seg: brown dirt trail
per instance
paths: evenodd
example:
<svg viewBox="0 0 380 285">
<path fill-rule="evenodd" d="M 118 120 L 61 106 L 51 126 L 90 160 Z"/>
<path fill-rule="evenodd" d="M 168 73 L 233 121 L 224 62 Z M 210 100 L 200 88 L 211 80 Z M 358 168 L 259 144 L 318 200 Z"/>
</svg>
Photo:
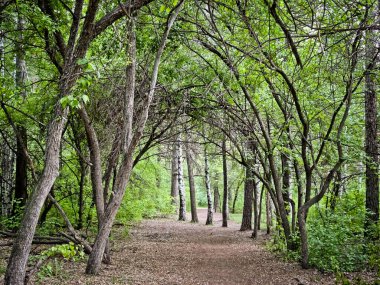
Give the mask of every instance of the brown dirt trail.
<svg viewBox="0 0 380 285">
<path fill-rule="evenodd" d="M 261 236 L 257 242 L 250 238 L 250 232 L 239 232 L 239 225 L 230 220 L 228 228 L 221 228 L 221 215 L 216 213 L 213 226 L 204 226 L 207 213 L 205 209 L 199 209 L 198 213 L 201 223 L 179 222 L 172 219 L 160 219 L 146 220 L 131 229 L 129 238 L 125 239 L 115 236 L 113 243 L 113 260 L 111 265 L 104 265 L 99 276 L 88 276 L 84 274 L 85 263 L 69 263 L 64 266 L 65 274 L 59 278 L 51 278 L 44 280 L 41 284 L 153 284 L 160 284 L 164 285 L 185 284 L 233 285 L 238 284 L 256 285 L 319 284 L 334 284 L 333 278 L 323 275 L 315 270 L 302 270 L 298 264 L 287 263 L 266 250 L 263 246 L 265 236 Z"/>
</svg>

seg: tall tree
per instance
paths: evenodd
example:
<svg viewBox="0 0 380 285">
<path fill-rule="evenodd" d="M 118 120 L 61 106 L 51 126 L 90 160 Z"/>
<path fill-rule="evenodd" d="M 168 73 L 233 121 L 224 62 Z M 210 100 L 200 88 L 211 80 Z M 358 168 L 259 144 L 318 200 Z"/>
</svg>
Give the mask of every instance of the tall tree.
<svg viewBox="0 0 380 285">
<path fill-rule="evenodd" d="M 186 221 L 186 198 L 184 180 L 183 176 L 182 151 L 182 147 L 181 143 L 180 138 L 180 136 L 177 142 L 178 154 L 177 168 L 178 166 L 178 177 L 179 197 L 179 221 Z"/>
<path fill-rule="evenodd" d="M 222 152 L 223 172 L 223 195 L 222 214 L 223 219 L 222 223 L 222 227 L 227 227 L 228 225 L 228 179 L 227 164 L 227 160 L 226 139 L 224 138 L 222 142 Z"/>
<path fill-rule="evenodd" d="M 14 197 L 17 202 L 13 208 L 13 212 L 16 212 L 18 206 L 24 206 L 28 195 L 27 190 L 27 159 L 26 155 L 27 143 L 27 131 L 25 126 L 17 126 L 17 130 L 16 139 L 17 143 L 16 152 L 16 165 L 15 186 Z M 20 93 L 22 98 L 25 99 L 26 95 L 26 83 L 27 71 L 26 66 L 23 33 L 25 22 L 22 15 L 18 14 L 17 25 L 17 29 L 19 33 L 18 43 L 16 45 L 16 73 L 15 77 L 16 85 Z"/>
<path fill-rule="evenodd" d="M 188 173 L 189 185 L 190 196 L 191 214 L 191 222 L 197 223 L 199 222 L 197 214 L 197 202 L 195 185 L 194 174 L 193 163 L 193 159 L 191 155 L 191 150 L 188 139 L 190 139 L 189 138 L 187 134 L 186 151 L 186 157 Z"/>
<path fill-rule="evenodd" d="M 240 230 L 241 231 L 251 230 L 252 228 L 252 215 L 253 195 L 254 183 L 253 178 L 253 174 L 251 168 L 252 166 L 248 165 L 246 168 L 246 176 L 244 186 L 244 201 L 242 219 Z"/>
<path fill-rule="evenodd" d="M 206 145 L 204 147 L 204 161 L 205 179 L 205 183 L 207 198 L 207 212 L 206 225 L 212 225 L 213 223 L 213 211 L 214 213 L 213 205 L 211 189 L 210 177 L 210 173 L 208 159 L 208 155 Z"/>
<path fill-rule="evenodd" d="M 69 37 L 64 37 L 63 30 L 56 30 L 52 31 L 45 27 L 41 32 L 44 36 L 46 53 L 60 74 L 58 82 L 58 94 L 52 118 L 48 126 L 45 153 L 45 160 L 43 170 L 27 205 L 10 257 L 5 276 L 5 285 L 20 285 L 24 283 L 25 271 L 27 261 L 38 220 L 42 207 L 59 173 L 59 159 L 61 139 L 66 125 L 69 108 L 61 106 L 60 99 L 71 94 L 72 90 L 81 74 L 81 66 L 79 60 L 85 57 L 91 42 L 108 27 L 124 15 L 123 9 L 137 10 L 151 1 L 147 0 L 137 1 L 134 5 L 122 4 L 102 17 L 98 14 L 101 2 L 97 0 L 91 0 L 84 9 L 84 0 L 77 0 L 74 4 L 73 12 L 69 14 L 70 24 L 61 26 L 65 28 L 70 25 Z M 50 1 L 39 1 L 38 5 L 41 12 L 53 22 L 61 20 L 57 14 L 57 9 L 52 7 Z"/>
<path fill-rule="evenodd" d="M 378 144 L 377 108 L 376 79 L 376 67 L 378 59 L 378 51 L 376 45 L 379 39 L 378 36 L 380 34 L 376 31 L 368 30 L 366 32 L 365 47 L 365 56 L 366 64 L 368 67 L 365 74 L 365 146 L 366 160 L 365 164 L 366 170 L 366 196 L 365 205 L 366 209 L 365 230 L 366 237 L 370 235 L 369 233 L 371 226 L 379 221 L 379 157 L 378 153 L 379 149 Z M 371 17 L 376 23 L 380 18 L 380 2 L 374 2 L 375 6 L 371 12 Z"/>
<path fill-rule="evenodd" d="M 177 145 L 175 142 L 172 147 L 171 168 L 171 193 L 172 203 L 177 209 L 178 199 L 178 154 L 178 150 Z"/>
</svg>

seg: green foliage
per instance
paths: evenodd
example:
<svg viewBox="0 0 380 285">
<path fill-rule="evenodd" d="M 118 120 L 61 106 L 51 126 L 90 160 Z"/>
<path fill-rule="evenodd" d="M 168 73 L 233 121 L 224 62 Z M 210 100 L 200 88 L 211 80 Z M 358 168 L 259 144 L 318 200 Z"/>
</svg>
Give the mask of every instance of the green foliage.
<svg viewBox="0 0 380 285">
<path fill-rule="evenodd" d="M 377 272 L 378 276 L 380 276 L 380 241 L 378 237 L 379 237 L 380 233 L 380 224 L 378 223 L 374 225 L 369 229 L 369 236 L 374 238 L 373 240 L 369 240 L 366 245 L 366 252 L 368 255 L 368 263 L 369 267 Z"/>
<path fill-rule="evenodd" d="M 364 269 L 367 263 L 367 255 L 365 252 L 365 248 L 363 227 L 364 215 L 363 207 L 358 207 L 362 202 L 358 205 L 358 200 L 363 201 L 363 194 L 356 191 L 352 191 L 341 198 L 340 202 L 335 212 L 328 210 L 312 213 L 308 221 L 309 245 L 309 260 L 310 264 L 322 270 L 334 272 L 347 271 L 354 271 Z"/>
<path fill-rule="evenodd" d="M 356 277 L 351 280 L 347 277 L 346 276 L 344 273 L 339 272 L 337 273 L 336 274 L 336 279 L 335 284 L 338 285 L 380 285 L 380 280 L 376 280 L 373 282 L 369 283 L 361 279 L 363 278 L 359 277 Z"/>
<path fill-rule="evenodd" d="M 67 260 L 77 261 L 83 259 L 85 255 L 84 250 L 83 252 L 83 247 L 79 245 L 75 245 L 75 244 L 71 242 L 67 244 L 57 245 L 52 247 L 44 251 L 43 251 L 41 255 L 48 258 L 55 257 L 61 257 Z"/>
<path fill-rule="evenodd" d="M 14 203 L 16 205 L 15 209 L 16 209 L 15 213 L 8 217 L 0 215 L 0 228 L 9 229 L 11 230 L 16 229 L 19 227 L 21 220 L 24 208 L 26 207 L 22 206 L 22 207 L 18 204 L 20 204 L 20 201 L 15 200 Z"/>
<path fill-rule="evenodd" d="M 173 208 L 171 204 L 170 189 L 170 175 L 169 171 L 162 167 L 161 163 L 156 161 L 153 159 L 149 158 L 138 163 L 134 169 L 128 188 L 117 216 L 117 221 L 124 223 L 131 221 L 138 221 L 144 218 L 151 218 L 160 215 L 169 214 L 173 212 Z"/>
</svg>

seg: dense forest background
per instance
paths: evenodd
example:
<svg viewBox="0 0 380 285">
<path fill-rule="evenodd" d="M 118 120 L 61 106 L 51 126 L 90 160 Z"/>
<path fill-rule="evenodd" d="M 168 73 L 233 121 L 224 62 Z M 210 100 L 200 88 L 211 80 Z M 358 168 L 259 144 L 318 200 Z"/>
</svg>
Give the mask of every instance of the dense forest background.
<svg viewBox="0 0 380 285">
<path fill-rule="evenodd" d="M 313 267 L 333 272 L 379 269 L 379 181 L 378 114 L 380 1 L 239 0 L 233 1 L 167 1 L 133 0 L 127 2 L 90 0 L 55 0 L 17 1 L 7 0 L 0 3 L 0 73 L 0 159 L 1 235 L 15 238 L 9 262 L 0 266 L 0 273 L 5 273 L 5 284 L 23 284 L 32 242 L 70 244 L 70 247 L 58 246 L 57 251 L 89 254 L 87 274 L 97 274 L 102 262 L 110 262 L 113 253 L 108 241 L 113 224 L 127 225 L 132 221 L 163 215 L 177 214 L 184 221 L 186 209 L 191 209 L 193 222 L 212 224 L 214 211 L 223 212 L 223 226 L 228 226 L 228 217 L 241 222 L 241 230 L 252 230 L 252 239 L 263 229 L 272 234 L 271 248 L 301 263 L 304 268 Z M 197 221 L 196 207 L 208 207 L 207 221 Z"/>
</svg>

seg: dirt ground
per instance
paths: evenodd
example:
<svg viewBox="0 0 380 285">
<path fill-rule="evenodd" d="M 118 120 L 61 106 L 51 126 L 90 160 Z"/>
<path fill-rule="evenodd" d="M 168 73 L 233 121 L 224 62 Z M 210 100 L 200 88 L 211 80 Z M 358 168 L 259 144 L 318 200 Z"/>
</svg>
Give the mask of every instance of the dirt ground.
<svg viewBox="0 0 380 285">
<path fill-rule="evenodd" d="M 119 228 L 113 238 L 113 260 L 111 265 L 103 265 L 99 276 L 88 276 L 84 274 L 85 262 L 68 262 L 59 265 L 59 271 L 56 276 L 33 281 L 32 284 L 134 284 L 160 284 L 165 285 L 184 284 L 189 285 L 198 284 L 221 285 L 248 284 L 253 285 L 279 285 L 296 284 L 300 285 L 319 284 L 335 284 L 332 276 L 322 274 L 315 270 L 302 270 L 298 264 L 287 263 L 266 250 L 264 246 L 266 235 L 262 234 L 257 241 L 252 240 L 249 232 L 239 232 L 239 224 L 229 221 L 229 228 L 221 228 L 221 214 L 215 214 L 213 226 L 205 226 L 206 214 L 206 209 L 199 209 L 198 215 L 200 220 L 200 224 L 193 224 L 189 222 L 179 222 L 174 219 L 157 219 L 144 221 L 131 229 L 128 238 L 122 235 L 123 229 Z"/>
</svg>

